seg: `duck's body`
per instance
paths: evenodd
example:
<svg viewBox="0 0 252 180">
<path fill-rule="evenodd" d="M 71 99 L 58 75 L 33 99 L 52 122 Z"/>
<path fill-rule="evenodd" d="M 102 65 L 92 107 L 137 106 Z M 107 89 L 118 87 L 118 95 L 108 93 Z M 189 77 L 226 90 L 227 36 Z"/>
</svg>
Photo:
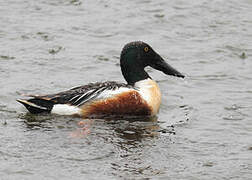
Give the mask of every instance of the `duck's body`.
<svg viewBox="0 0 252 180">
<path fill-rule="evenodd" d="M 114 82 L 94 83 L 72 89 L 64 92 L 42 96 L 30 95 L 34 99 L 26 100 L 17 100 L 21 103 L 24 104 L 31 113 L 36 113 L 47 112 L 55 114 L 66 115 L 77 115 L 83 117 L 93 117 L 114 116 L 153 116 L 158 112 L 161 101 L 161 94 L 158 86 L 156 82 L 150 79 L 146 79 L 138 82 L 135 86 L 125 84 L 121 84 Z"/>
<path fill-rule="evenodd" d="M 40 96 L 36 95 L 29 95 L 33 99 L 26 100 L 18 99 L 17 101 L 21 103 L 32 113 L 38 113 L 45 112 L 63 115 L 77 115 L 85 118 L 88 117 L 121 116 L 152 116 L 158 113 L 161 101 L 161 94 L 158 86 L 156 82 L 150 78 L 148 74 L 144 71 L 144 67 L 149 65 L 168 74 L 181 77 L 185 77 L 184 76 L 164 62 L 162 58 L 158 54 L 154 52 L 150 46 L 142 42 L 133 42 L 126 45 L 123 49 L 121 55 L 121 66 L 122 72 L 128 84 L 117 83 L 115 82 L 93 83 L 75 88 L 59 93 Z"/>
</svg>

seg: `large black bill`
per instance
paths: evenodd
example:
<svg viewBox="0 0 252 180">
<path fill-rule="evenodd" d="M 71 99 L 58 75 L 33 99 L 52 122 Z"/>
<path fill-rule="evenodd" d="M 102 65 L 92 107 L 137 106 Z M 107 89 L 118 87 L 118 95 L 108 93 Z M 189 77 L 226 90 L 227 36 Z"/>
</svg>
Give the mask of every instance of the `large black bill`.
<svg viewBox="0 0 252 180">
<path fill-rule="evenodd" d="M 165 73 L 165 74 L 174 76 L 184 78 L 185 76 L 172 67 L 167 63 L 159 56 L 157 60 L 156 59 L 155 64 L 152 64 L 151 67 L 152 67 Z"/>
</svg>

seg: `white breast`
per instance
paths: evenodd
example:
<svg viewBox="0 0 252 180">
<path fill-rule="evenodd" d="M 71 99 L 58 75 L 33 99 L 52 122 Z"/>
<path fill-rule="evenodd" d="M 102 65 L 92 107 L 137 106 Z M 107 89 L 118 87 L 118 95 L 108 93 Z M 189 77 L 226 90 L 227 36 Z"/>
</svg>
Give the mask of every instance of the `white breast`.
<svg viewBox="0 0 252 180">
<path fill-rule="evenodd" d="M 151 105 L 152 111 L 152 115 L 154 115 L 158 113 L 161 102 L 161 95 L 160 90 L 156 82 L 148 78 L 149 79 L 142 80 L 135 83 L 135 85 L 138 89 L 139 87 L 139 91 L 138 91 L 143 99 L 147 102 L 150 107 Z"/>
</svg>

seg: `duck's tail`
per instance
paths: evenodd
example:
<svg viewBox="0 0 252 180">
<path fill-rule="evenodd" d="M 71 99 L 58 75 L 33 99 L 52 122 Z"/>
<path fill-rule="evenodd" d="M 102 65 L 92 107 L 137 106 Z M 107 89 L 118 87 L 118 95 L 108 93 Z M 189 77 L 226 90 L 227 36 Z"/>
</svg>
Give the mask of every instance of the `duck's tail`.
<svg viewBox="0 0 252 180">
<path fill-rule="evenodd" d="M 25 99 L 17 99 L 17 101 L 25 106 L 30 113 L 36 114 L 45 112 L 50 113 L 53 107 L 54 103 L 51 101 L 46 100 L 42 99 L 32 98 L 34 99 L 23 100 Z"/>
</svg>

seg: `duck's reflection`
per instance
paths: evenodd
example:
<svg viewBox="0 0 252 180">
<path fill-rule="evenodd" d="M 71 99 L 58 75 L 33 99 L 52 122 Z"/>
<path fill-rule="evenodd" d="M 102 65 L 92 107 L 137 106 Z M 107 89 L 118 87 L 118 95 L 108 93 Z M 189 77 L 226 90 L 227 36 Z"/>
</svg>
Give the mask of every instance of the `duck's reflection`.
<svg viewBox="0 0 252 180">
<path fill-rule="evenodd" d="M 54 116 L 50 115 L 46 116 L 42 116 L 28 114 L 21 116 L 27 129 L 32 130 L 39 128 L 45 130 L 54 130 L 59 127 L 68 128 L 67 131 L 59 130 L 57 131 L 56 135 L 63 136 L 67 133 L 70 139 L 76 139 L 73 141 L 69 141 L 68 143 L 78 143 L 90 150 L 100 148 L 100 154 L 96 156 L 106 157 L 106 159 L 102 159 L 101 161 L 107 160 L 111 168 L 111 173 L 115 174 L 118 176 L 124 175 L 128 173 L 139 174 L 137 175 L 159 173 L 163 170 L 161 170 L 156 168 L 151 161 L 151 157 L 147 154 L 154 149 L 156 142 L 161 138 L 160 133 L 163 132 L 157 117 L 147 118 L 119 119 L 112 119 L 108 120 L 100 119 L 87 119 L 73 118 L 61 116 Z M 104 156 L 107 152 L 110 156 Z M 82 158 L 86 159 L 85 153 Z M 73 144 L 74 148 L 77 144 Z M 79 152 L 83 152 L 80 148 Z"/>
<path fill-rule="evenodd" d="M 72 138 L 73 137 L 80 137 L 78 138 L 85 137 L 91 133 L 96 136 L 106 139 L 108 135 L 114 136 L 115 138 L 119 138 L 124 141 L 123 142 L 127 143 L 131 143 L 133 141 L 141 141 L 141 139 L 148 137 L 154 137 L 159 135 L 159 126 L 157 122 L 157 117 L 154 117 L 150 118 L 144 118 L 122 119 L 86 119 L 82 120 L 77 123 L 78 127 L 76 130 L 71 133 Z M 104 136 L 104 129 L 108 129 L 108 130 Z"/>
<path fill-rule="evenodd" d="M 35 115 L 28 112 L 29 113 L 21 114 L 20 113 L 19 118 L 24 121 L 23 122 L 27 129 L 28 130 L 34 130 L 41 129 L 44 131 L 48 131 L 56 129 L 54 128 L 61 129 L 67 128 L 70 129 L 75 128 L 75 122 L 76 118 L 73 117 L 61 116 L 50 114 L 41 114 Z"/>
<path fill-rule="evenodd" d="M 130 144 L 135 141 L 136 141 L 140 142 L 143 139 L 149 137 L 156 137 L 159 135 L 158 131 L 160 127 L 159 126 L 157 122 L 157 117 L 151 117 L 153 118 L 143 119 L 135 119 L 135 120 L 130 122 L 123 126 L 116 126 L 115 125 L 114 130 L 117 134 L 117 136 L 124 140 L 124 143 L 129 144 Z"/>
<path fill-rule="evenodd" d="M 124 176 L 129 173 L 137 175 L 150 174 L 154 173 L 161 171 L 153 167 L 151 162 L 148 156 L 148 151 L 152 149 L 155 144 L 156 140 L 158 140 L 160 136 L 160 127 L 156 117 L 152 117 L 147 119 L 146 118 L 138 119 L 131 121 L 124 121 L 120 124 L 116 123 L 112 124 L 114 134 L 112 142 L 116 153 L 117 159 L 111 163 L 111 167 L 115 175 L 120 176 Z"/>
</svg>

